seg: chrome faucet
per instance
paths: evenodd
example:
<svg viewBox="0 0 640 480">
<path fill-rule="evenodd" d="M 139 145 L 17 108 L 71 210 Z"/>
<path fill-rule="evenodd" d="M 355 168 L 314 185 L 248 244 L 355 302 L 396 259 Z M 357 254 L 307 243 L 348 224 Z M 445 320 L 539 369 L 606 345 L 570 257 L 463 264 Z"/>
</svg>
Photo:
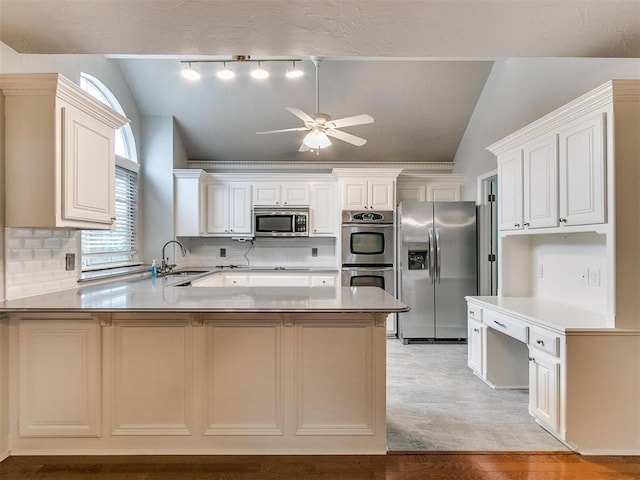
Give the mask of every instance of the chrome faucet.
<svg viewBox="0 0 640 480">
<path fill-rule="evenodd" d="M 165 257 L 165 249 L 168 244 L 173 243 L 177 244 L 180 248 L 182 256 L 186 256 L 187 252 L 186 248 L 178 241 L 174 240 L 170 240 L 163 245 L 162 252 L 162 256 L 160 269 L 159 273 L 168 273 L 172 271 L 176 264 L 168 264 L 168 257 Z"/>
</svg>

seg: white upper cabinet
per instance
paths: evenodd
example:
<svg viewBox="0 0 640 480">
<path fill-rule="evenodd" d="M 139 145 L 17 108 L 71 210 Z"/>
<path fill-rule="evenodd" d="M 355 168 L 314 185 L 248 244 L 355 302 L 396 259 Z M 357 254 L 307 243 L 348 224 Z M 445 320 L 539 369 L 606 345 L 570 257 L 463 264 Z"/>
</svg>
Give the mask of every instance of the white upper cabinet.
<svg viewBox="0 0 640 480">
<path fill-rule="evenodd" d="M 207 213 L 206 210 L 206 200 L 207 196 L 206 185 L 203 181 L 205 174 L 203 170 L 193 169 L 175 169 L 174 174 L 175 230 L 175 236 L 199 236 L 204 234 Z"/>
<path fill-rule="evenodd" d="M 253 205 L 258 206 L 298 206 L 309 205 L 310 201 L 310 192 L 308 184 L 300 182 L 287 183 L 267 182 L 254 183 Z"/>
<path fill-rule="evenodd" d="M 6 226 L 44 228 L 61 227 L 91 229 L 110 229 L 115 221 L 115 130 L 128 122 L 126 118 L 93 99 L 72 82 L 59 74 L 0 75 L 0 87 L 5 98 L 5 165 L 6 187 Z"/>
<path fill-rule="evenodd" d="M 560 222 L 566 225 L 573 225 L 602 223 L 606 222 L 605 197 L 605 150 L 604 113 L 598 113 L 590 117 L 572 122 L 560 131 L 559 139 L 560 143 L 559 175 L 560 183 Z"/>
<path fill-rule="evenodd" d="M 434 175 L 401 175 L 398 179 L 396 187 L 397 195 L 397 204 L 403 201 L 460 201 L 462 197 L 462 193 L 464 182 L 464 176 L 451 174 L 436 174 Z"/>
<path fill-rule="evenodd" d="M 310 188 L 311 197 L 310 212 L 311 219 L 310 220 L 311 226 L 309 232 L 310 236 L 336 236 L 338 213 L 336 206 L 335 184 L 331 183 L 313 183 Z"/>
<path fill-rule="evenodd" d="M 558 225 L 558 148 L 557 135 L 553 134 L 539 141 L 532 142 L 524 147 L 524 228 L 531 228 L 554 227 Z"/>
<path fill-rule="evenodd" d="M 206 226 L 205 233 L 211 235 L 229 236 L 236 235 L 248 235 L 252 233 L 251 210 L 251 185 L 247 183 L 209 183 L 206 187 Z"/>
<path fill-rule="evenodd" d="M 499 226 L 500 230 L 518 230 L 523 228 L 523 197 L 522 193 L 523 181 L 523 170 L 522 151 L 519 149 L 498 157 L 498 206 Z"/>
<path fill-rule="evenodd" d="M 394 210 L 394 180 L 380 179 L 375 178 L 369 179 L 352 179 L 351 178 L 343 180 L 343 210 L 357 210 L 361 209 L 374 210 Z"/>
</svg>

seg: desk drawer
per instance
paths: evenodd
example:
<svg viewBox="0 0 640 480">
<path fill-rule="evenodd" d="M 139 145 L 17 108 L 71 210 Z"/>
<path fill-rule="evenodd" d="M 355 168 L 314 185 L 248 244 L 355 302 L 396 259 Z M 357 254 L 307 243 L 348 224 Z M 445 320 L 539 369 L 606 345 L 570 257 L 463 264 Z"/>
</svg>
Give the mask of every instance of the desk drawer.
<svg viewBox="0 0 640 480">
<path fill-rule="evenodd" d="M 480 322 L 482 321 L 482 308 L 476 304 L 470 303 L 468 301 L 467 306 L 467 310 L 468 318 L 470 318 L 476 320 Z"/>
<path fill-rule="evenodd" d="M 539 328 L 531 327 L 530 330 L 529 341 L 529 345 L 534 348 L 541 350 L 557 357 L 559 357 L 560 337 L 552 332 L 547 331 Z"/>
<path fill-rule="evenodd" d="M 528 341 L 528 326 L 516 319 L 507 315 L 497 312 L 485 309 L 483 313 L 484 319 L 484 323 L 489 327 L 501 332 L 525 343 Z"/>
</svg>

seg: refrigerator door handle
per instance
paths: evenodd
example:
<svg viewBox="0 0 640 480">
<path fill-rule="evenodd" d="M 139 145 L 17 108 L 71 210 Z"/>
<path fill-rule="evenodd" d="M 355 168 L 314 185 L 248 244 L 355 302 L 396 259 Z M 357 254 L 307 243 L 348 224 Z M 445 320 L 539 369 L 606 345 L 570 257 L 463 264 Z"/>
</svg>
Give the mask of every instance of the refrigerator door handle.
<svg viewBox="0 0 640 480">
<path fill-rule="evenodd" d="M 435 255 L 434 248 L 433 229 L 429 227 L 428 232 L 428 256 L 429 256 L 427 264 L 428 264 L 428 269 L 430 281 L 431 285 L 435 283 L 434 273 L 435 275 Z"/>
<path fill-rule="evenodd" d="M 441 269 L 441 251 L 440 240 L 439 229 L 435 228 L 436 251 L 436 264 L 435 268 L 436 272 L 436 279 L 438 284 L 440 283 Z"/>
</svg>

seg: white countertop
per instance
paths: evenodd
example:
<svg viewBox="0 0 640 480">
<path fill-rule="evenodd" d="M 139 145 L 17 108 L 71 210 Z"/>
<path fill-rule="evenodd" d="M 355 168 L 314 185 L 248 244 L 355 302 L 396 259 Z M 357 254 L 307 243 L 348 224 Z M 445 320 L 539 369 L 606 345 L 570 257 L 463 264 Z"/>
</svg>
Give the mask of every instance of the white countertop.
<svg viewBox="0 0 640 480">
<path fill-rule="evenodd" d="M 532 297 L 471 296 L 467 296 L 467 300 L 483 306 L 491 307 L 495 310 L 518 317 L 528 322 L 552 329 L 563 333 L 596 331 L 601 332 L 622 332 L 623 330 L 611 327 L 605 315 L 582 309 L 557 303 L 550 300 Z"/>
<path fill-rule="evenodd" d="M 10 312 L 21 311 L 84 311 L 89 312 L 112 311 L 233 312 L 382 312 L 389 313 L 409 310 L 406 305 L 377 287 L 200 287 L 164 286 L 164 278 L 150 279 L 123 281 L 0 302 L 0 311 Z"/>
</svg>

